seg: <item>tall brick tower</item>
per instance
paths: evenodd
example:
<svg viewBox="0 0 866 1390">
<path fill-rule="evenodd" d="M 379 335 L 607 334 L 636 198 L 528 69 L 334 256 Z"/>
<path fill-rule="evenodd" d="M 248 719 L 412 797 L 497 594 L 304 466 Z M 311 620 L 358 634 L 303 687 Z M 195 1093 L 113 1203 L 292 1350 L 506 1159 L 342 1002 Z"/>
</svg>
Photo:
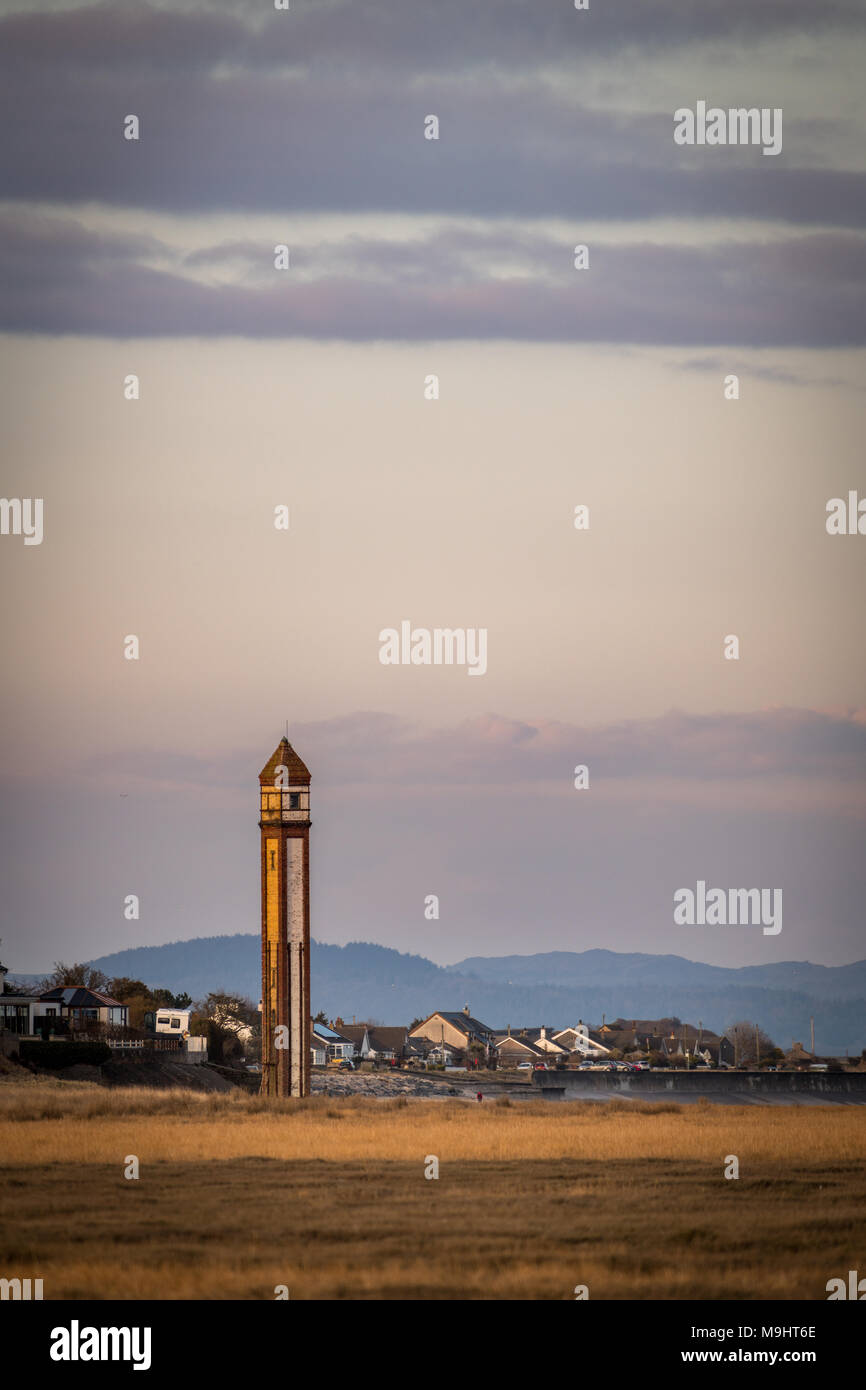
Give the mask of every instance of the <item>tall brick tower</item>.
<svg viewBox="0 0 866 1390">
<path fill-rule="evenodd" d="M 262 944 L 262 1094 L 303 1097 L 309 1094 L 310 1070 L 310 924 L 309 891 L 310 772 L 284 737 L 260 773 Z"/>
</svg>

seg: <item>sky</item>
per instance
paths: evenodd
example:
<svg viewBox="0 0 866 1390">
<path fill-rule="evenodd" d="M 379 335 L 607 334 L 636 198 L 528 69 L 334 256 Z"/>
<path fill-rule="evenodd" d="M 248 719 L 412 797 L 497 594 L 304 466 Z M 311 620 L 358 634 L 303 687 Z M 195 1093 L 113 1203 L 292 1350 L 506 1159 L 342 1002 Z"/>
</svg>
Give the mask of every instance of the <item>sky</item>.
<svg viewBox="0 0 866 1390">
<path fill-rule="evenodd" d="M 865 957 L 863 831 L 866 818 L 863 584 L 866 536 L 827 534 L 827 501 L 866 493 L 864 12 L 856 0 L 664 0 L 573 8 L 563 0 L 369 0 L 239 4 L 3 4 L 0 21 L 0 393 L 4 497 L 44 499 L 43 543 L 0 535 L 3 604 L 2 961 L 18 973 L 142 944 L 259 929 L 258 774 L 285 730 L 312 772 L 312 933 L 321 941 L 371 940 L 447 963 L 472 955 L 592 948 L 669 953 L 731 966 L 792 958 L 836 965 Z M 674 112 L 699 102 L 782 110 L 782 150 L 674 144 Z M 674 923 L 673 894 L 697 885 L 782 890 L 784 929 Z M 487 630 L 487 670 L 380 663 L 380 632 L 401 625 Z M 134 892 L 141 919 L 126 921 L 122 903 Z M 139 660 L 124 659 L 127 635 L 139 637 Z M 139 117 L 139 140 L 123 138 L 128 115 Z"/>
</svg>

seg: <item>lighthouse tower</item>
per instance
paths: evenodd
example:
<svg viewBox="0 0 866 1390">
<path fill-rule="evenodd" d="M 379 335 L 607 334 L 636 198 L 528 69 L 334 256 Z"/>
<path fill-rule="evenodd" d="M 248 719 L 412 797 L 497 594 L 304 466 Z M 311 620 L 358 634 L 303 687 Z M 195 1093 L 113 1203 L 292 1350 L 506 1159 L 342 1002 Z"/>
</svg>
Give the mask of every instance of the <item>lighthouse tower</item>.
<svg viewBox="0 0 866 1390">
<path fill-rule="evenodd" d="M 262 1094 L 303 1097 L 309 1094 L 311 1050 L 310 1025 L 310 944 L 309 885 L 310 772 L 284 737 L 260 773 L 261 886 L 262 918 Z"/>
</svg>

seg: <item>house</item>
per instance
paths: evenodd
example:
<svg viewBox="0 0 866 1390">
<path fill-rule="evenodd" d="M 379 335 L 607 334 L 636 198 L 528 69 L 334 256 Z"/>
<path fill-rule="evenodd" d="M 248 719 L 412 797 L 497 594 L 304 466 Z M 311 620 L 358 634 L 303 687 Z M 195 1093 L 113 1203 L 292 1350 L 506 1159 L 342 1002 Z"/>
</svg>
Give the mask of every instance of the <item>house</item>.
<svg viewBox="0 0 866 1390">
<path fill-rule="evenodd" d="M 313 1025 L 311 1036 L 311 1062 L 313 1066 L 320 1067 L 326 1066 L 328 1054 L 328 1041 L 320 1033 L 320 1025 Z"/>
<path fill-rule="evenodd" d="M 495 1052 L 499 1066 L 505 1068 L 518 1065 L 522 1062 L 530 1062 L 534 1064 L 552 1064 L 554 1060 L 553 1056 L 528 1036 L 528 1029 L 520 1033 L 509 1033 L 496 1035 Z M 561 1049 L 559 1054 L 563 1059 L 568 1055 Z"/>
<path fill-rule="evenodd" d="M 555 1065 L 557 1059 L 564 1063 L 569 1054 L 569 1048 L 555 1041 L 553 1034 L 554 1030 L 546 1027 L 524 1029 L 513 1033 L 509 1026 L 505 1033 L 497 1033 L 495 1037 L 495 1050 L 500 1066 L 517 1065 L 521 1061 L 544 1062 Z"/>
<path fill-rule="evenodd" d="M 408 1031 L 405 1026 L 389 1026 L 359 1023 L 361 1024 L 342 1025 L 342 1035 L 354 1044 L 354 1055 L 362 1060 L 391 1062 L 402 1061 L 408 1039 Z"/>
<path fill-rule="evenodd" d="M 481 1048 L 487 1056 L 491 1048 L 495 1047 L 496 1038 L 494 1030 L 472 1017 L 467 1003 L 462 1012 L 437 1011 L 414 1027 L 408 1036 L 413 1039 L 425 1039 L 432 1045 L 447 1044 L 453 1051 L 464 1051 L 473 1047 Z"/>
<path fill-rule="evenodd" d="M 51 1020 L 56 1018 L 66 1022 L 73 1031 L 83 1030 L 94 1025 L 128 1027 L 128 1006 L 101 992 L 78 986 L 59 986 L 40 994 L 37 1008 L 34 1012 L 33 1022 L 36 1029 L 51 1025 Z"/>
<path fill-rule="evenodd" d="M 353 1058 L 355 1049 L 354 1042 L 342 1033 L 335 1030 L 321 1023 L 316 1023 L 312 1025 L 317 1036 L 326 1044 L 326 1060 L 349 1060 Z"/>
<path fill-rule="evenodd" d="M 610 1047 L 605 1044 L 600 1033 L 592 1029 L 580 1019 L 577 1025 L 553 1033 L 553 1041 L 565 1048 L 570 1053 L 577 1053 L 583 1057 L 601 1059 L 609 1055 Z"/>
<path fill-rule="evenodd" d="M 32 1035 L 34 1031 L 34 1013 L 39 1004 L 38 996 L 14 992 L 0 995 L 0 1029 L 22 1036 Z"/>
<path fill-rule="evenodd" d="M 663 1056 L 672 1057 L 679 1054 L 693 1059 L 706 1060 L 717 1066 L 721 1061 L 732 1065 L 736 1057 L 733 1044 L 725 1035 L 718 1035 L 708 1028 L 681 1023 L 674 1019 L 669 1018 L 657 1020 L 616 1020 L 602 1030 L 606 1044 L 625 1053 L 633 1051 L 660 1052 Z"/>
</svg>

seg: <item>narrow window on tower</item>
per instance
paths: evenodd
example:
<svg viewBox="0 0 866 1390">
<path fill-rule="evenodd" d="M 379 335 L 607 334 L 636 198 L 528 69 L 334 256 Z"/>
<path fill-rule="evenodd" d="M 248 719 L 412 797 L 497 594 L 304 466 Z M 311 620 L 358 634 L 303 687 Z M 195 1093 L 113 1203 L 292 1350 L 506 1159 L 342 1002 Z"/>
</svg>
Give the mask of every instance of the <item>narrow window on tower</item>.
<svg viewBox="0 0 866 1390">
<path fill-rule="evenodd" d="M 275 851 L 270 851 L 271 865 L 271 870 L 275 870 Z"/>
<path fill-rule="evenodd" d="M 289 808 L 294 810 L 299 809 L 300 803 L 300 793 L 289 793 Z"/>
</svg>

